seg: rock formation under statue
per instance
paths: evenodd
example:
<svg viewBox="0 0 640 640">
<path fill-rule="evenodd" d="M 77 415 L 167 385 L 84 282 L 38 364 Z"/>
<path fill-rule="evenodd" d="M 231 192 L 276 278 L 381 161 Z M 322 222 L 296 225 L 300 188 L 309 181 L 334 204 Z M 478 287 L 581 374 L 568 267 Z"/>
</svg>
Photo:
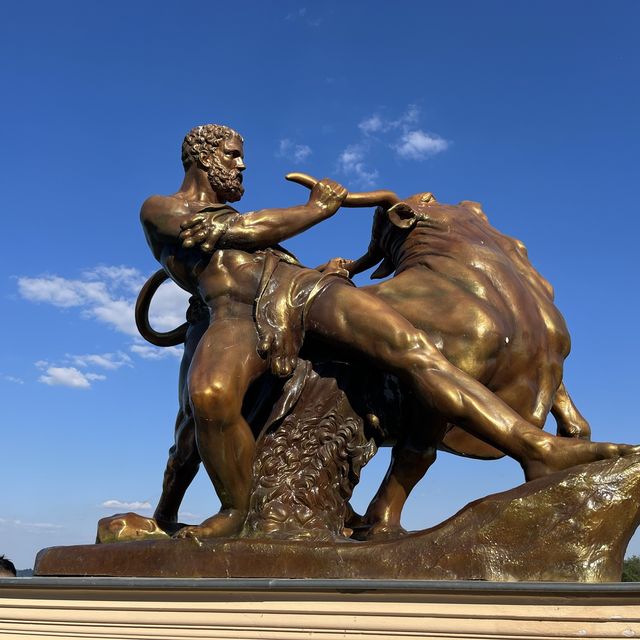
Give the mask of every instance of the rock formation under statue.
<svg viewBox="0 0 640 640">
<path fill-rule="evenodd" d="M 125 575 L 155 577 L 215 577 L 364 578 L 451 580 L 615 582 L 620 579 L 625 548 L 640 521 L 640 454 L 614 460 L 608 460 L 575 467 L 472 502 L 445 522 L 425 531 L 415 532 L 395 540 L 364 543 L 274 539 L 255 531 L 255 537 L 206 541 L 198 544 L 191 540 L 167 539 L 44 549 L 37 557 L 36 570 L 39 575 Z M 133 514 L 126 514 L 102 520 L 98 535 L 111 540 L 110 521 L 130 521 L 143 532 L 153 521 Z"/>
</svg>

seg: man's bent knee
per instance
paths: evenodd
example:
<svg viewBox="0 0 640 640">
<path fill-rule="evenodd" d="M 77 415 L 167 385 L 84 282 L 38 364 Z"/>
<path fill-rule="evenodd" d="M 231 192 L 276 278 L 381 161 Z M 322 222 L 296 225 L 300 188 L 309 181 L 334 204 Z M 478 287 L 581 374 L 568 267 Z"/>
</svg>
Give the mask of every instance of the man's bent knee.
<svg viewBox="0 0 640 640">
<path fill-rule="evenodd" d="M 228 385 L 220 381 L 213 381 L 205 385 L 193 385 L 190 389 L 190 398 L 194 413 L 198 417 L 212 420 L 222 425 L 235 421 L 240 413 L 240 404 L 242 399 L 238 399 Z"/>
</svg>

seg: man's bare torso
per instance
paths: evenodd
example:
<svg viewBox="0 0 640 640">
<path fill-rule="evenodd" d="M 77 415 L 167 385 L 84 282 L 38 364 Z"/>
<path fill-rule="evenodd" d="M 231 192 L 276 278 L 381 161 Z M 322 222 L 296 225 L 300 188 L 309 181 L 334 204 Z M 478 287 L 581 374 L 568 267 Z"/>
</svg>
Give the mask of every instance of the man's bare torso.
<svg viewBox="0 0 640 640">
<path fill-rule="evenodd" d="M 176 238 L 163 237 L 156 233 L 150 232 L 148 238 L 154 253 L 174 282 L 192 294 L 198 293 L 209 306 L 214 317 L 229 317 L 250 315 L 258 290 L 264 262 L 264 250 L 248 251 L 231 248 L 217 249 L 210 255 L 196 247 L 185 250 Z M 194 202 L 175 196 L 154 196 L 153 205 L 164 210 L 166 215 L 177 216 L 185 219 L 196 214 L 210 203 L 200 201 Z"/>
</svg>

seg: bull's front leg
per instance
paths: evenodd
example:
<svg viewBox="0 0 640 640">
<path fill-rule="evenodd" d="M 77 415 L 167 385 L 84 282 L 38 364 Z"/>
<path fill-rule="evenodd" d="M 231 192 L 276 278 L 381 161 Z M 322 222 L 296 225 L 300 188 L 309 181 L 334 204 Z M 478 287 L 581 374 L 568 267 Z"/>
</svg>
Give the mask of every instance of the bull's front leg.
<svg viewBox="0 0 640 640">
<path fill-rule="evenodd" d="M 433 415 L 426 416 L 420 406 L 414 401 L 409 413 L 410 419 L 404 435 L 393 448 L 390 465 L 379 489 L 370 504 L 359 526 L 351 526 L 354 530 L 354 538 L 367 540 L 392 538 L 407 534 L 401 524 L 401 515 L 407 499 L 414 487 L 424 476 L 436 458 L 437 447 L 446 432 L 447 422 L 441 416 Z"/>
</svg>

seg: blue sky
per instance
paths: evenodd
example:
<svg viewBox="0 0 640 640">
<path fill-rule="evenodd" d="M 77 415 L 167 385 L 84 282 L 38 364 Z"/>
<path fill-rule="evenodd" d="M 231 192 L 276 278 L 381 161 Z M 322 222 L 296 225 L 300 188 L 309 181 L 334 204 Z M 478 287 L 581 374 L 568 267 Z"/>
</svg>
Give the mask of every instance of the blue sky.
<svg viewBox="0 0 640 640">
<path fill-rule="evenodd" d="M 442 201 L 479 200 L 496 227 L 525 241 L 534 265 L 551 281 L 573 336 L 573 351 L 566 364 L 566 384 L 599 439 L 638 442 L 636 406 L 640 342 L 638 338 L 637 187 L 640 128 L 639 49 L 637 30 L 640 8 L 637 2 L 485 2 L 259 2 L 11 3 L 3 7 L 0 29 L 2 105 L 2 198 L 8 242 L 3 252 L 0 286 L 4 323 L 0 379 L 3 460 L 0 466 L 0 550 L 22 567 L 31 567 L 36 551 L 44 546 L 92 542 L 98 518 L 130 508 L 148 514 L 158 497 L 176 406 L 177 350 L 160 352 L 140 341 L 133 328 L 132 303 L 140 284 L 156 267 L 138 224 L 139 205 L 149 194 L 175 192 L 181 180 L 179 149 L 183 133 L 196 124 L 220 121 L 244 134 L 247 169 L 241 211 L 304 202 L 307 191 L 282 179 L 293 169 L 341 180 L 349 189 L 390 188 L 403 195 L 430 190 Z M 442 455 L 411 498 L 403 521 L 409 529 L 434 525 L 474 498 L 518 485 L 522 474 L 513 461 L 479 462 Z M 287 245 L 313 267 L 335 255 L 357 257 L 368 244 L 371 210 L 346 210 Z M 183 518 L 195 522 L 218 509 L 211 489 L 202 471 L 184 502 Z M 153 311 L 156 326 L 166 329 L 182 321 L 185 297 L 167 288 Z M 368 467 L 354 501 L 361 509 L 375 488 L 389 457 L 385 450 Z M 640 539 L 634 538 L 629 552 L 640 553 Z"/>
</svg>

